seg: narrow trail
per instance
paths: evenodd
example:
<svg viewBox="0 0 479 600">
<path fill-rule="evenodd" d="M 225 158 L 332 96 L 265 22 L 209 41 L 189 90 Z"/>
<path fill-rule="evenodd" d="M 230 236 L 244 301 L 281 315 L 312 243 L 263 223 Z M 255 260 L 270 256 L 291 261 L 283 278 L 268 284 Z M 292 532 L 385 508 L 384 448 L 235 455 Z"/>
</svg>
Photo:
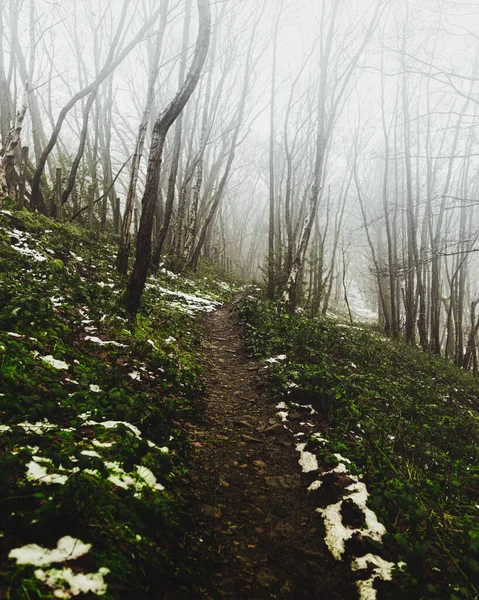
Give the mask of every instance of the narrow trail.
<svg viewBox="0 0 479 600">
<path fill-rule="evenodd" d="M 189 558 L 191 569 L 199 575 L 196 586 L 184 598 L 256 600 L 267 598 L 343 600 L 356 599 L 357 595 L 349 570 L 331 557 L 324 543 L 324 530 L 321 519 L 308 497 L 291 434 L 285 430 L 276 414 L 275 404 L 260 391 L 257 384 L 258 372 L 264 366 L 245 355 L 235 314 L 225 307 L 207 316 L 206 328 L 209 335 L 203 343 L 207 367 L 207 390 L 204 402 L 204 418 L 199 425 L 191 426 L 191 438 L 196 440 L 189 467 L 192 479 L 195 519 L 197 530 L 197 545 Z"/>
</svg>

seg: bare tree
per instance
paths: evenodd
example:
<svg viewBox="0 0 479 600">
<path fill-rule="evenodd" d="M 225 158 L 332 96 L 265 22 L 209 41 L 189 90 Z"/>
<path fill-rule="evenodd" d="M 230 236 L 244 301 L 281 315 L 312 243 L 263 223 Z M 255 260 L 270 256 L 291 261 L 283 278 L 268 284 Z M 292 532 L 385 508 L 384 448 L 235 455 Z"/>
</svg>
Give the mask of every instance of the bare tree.
<svg viewBox="0 0 479 600">
<path fill-rule="evenodd" d="M 167 133 L 185 106 L 197 85 L 208 51 L 211 29 L 211 21 L 210 8 L 208 0 L 197 0 L 199 19 L 199 28 L 194 57 L 188 73 L 184 82 L 174 98 L 158 117 L 153 128 L 146 180 L 145 189 L 142 200 L 142 210 L 137 240 L 135 262 L 128 285 L 123 297 L 123 302 L 128 311 L 135 312 L 139 307 L 146 280 L 151 257 L 151 236 L 153 224 L 153 217 L 158 193 L 164 146 Z"/>
</svg>

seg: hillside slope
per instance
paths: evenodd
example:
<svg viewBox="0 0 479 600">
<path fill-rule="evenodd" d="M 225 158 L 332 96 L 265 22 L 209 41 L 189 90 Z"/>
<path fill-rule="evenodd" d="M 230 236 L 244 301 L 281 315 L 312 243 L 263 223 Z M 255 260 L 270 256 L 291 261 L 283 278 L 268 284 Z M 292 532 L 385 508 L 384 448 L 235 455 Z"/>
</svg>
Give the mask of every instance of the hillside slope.
<svg viewBox="0 0 479 600">
<path fill-rule="evenodd" d="M 116 249 L 111 238 L 24 212 L 0 211 L 0 572 L 0 597 L 13 599 L 59 597 L 68 598 L 82 593 L 114 599 L 163 598 L 165 588 L 180 575 L 182 541 L 187 532 L 180 484 L 185 477 L 184 456 L 185 441 L 178 422 L 190 409 L 190 401 L 202 391 L 201 369 L 196 354 L 200 332 L 197 316 L 216 308 L 229 294 L 230 285 L 210 283 L 212 278 L 202 276 L 193 281 L 162 270 L 156 278 L 149 278 L 142 310 L 133 321 L 120 311 L 118 300 L 124 284 L 113 269 Z"/>
<path fill-rule="evenodd" d="M 287 314 L 277 305 L 248 297 L 242 304 L 241 312 L 246 348 L 253 355 L 266 358 L 268 390 L 277 400 L 278 415 L 294 435 L 301 465 L 318 511 L 323 516 L 326 542 L 335 559 L 348 561 L 356 574 L 362 598 L 376 598 L 376 587 L 382 590 L 381 598 L 447 599 L 478 598 L 479 585 L 479 381 L 470 374 L 437 357 L 389 340 L 371 330 L 326 319 Z M 291 416 L 308 405 L 312 411 L 300 428 Z M 368 568 L 374 582 L 359 573 Z M 379 580 L 392 578 L 387 585 Z"/>
</svg>

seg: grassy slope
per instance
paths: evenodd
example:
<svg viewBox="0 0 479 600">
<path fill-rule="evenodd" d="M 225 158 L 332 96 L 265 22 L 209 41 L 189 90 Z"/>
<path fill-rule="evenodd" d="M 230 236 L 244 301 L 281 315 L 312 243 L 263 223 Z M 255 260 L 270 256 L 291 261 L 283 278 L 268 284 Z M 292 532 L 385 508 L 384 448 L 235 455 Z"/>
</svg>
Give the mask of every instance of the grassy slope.
<svg viewBox="0 0 479 600">
<path fill-rule="evenodd" d="M 479 585 L 479 380 L 445 361 L 404 345 L 391 342 L 364 328 L 349 327 L 327 319 L 309 319 L 299 315 L 291 317 L 272 304 L 247 298 L 241 311 L 247 349 L 257 356 L 287 355 L 287 361 L 272 367 L 269 384 L 278 397 L 314 405 L 328 424 L 327 438 L 331 441 L 325 450 L 316 449 L 324 466 L 338 463 L 332 453 L 340 453 L 353 461 L 353 470 L 363 473 L 370 495 L 369 504 L 387 528 L 383 549 L 372 548 L 372 553 L 379 553 L 389 560 L 405 560 L 408 566 L 383 593 L 386 598 L 440 599 L 477 598 Z"/>
<path fill-rule="evenodd" d="M 178 484 L 184 479 L 184 445 L 178 426 L 183 412 L 189 410 L 190 400 L 201 391 L 200 368 L 195 357 L 199 333 L 196 309 L 184 311 L 186 299 L 161 292 L 166 288 L 221 300 L 228 292 L 205 276 L 191 281 L 163 271 L 156 280 L 150 280 L 141 313 L 130 322 L 117 306 L 123 283 L 113 269 L 115 249 L 110 238 L 26 213 L 0 213 L 0 597 L 15 599 L 53 597 L 53 590 L 40 582 L 32 565 L 18 565 L 8 555 L 12 549 L 33 543 L 52 550 L 60 538 L 69 535 L 93 546 L 83 557 L 65 564 L 75 572 L 98 573 L 100 568 L 108 568 L 106 599 L 162 598 L 165 586 L 178 575 L 184 529 L 183 504 Z M 64 362 L 69 368 L 57 369 L 41 358 L 47 356 Z M 100 345 L 86 339 L 88 335 L 122 345 Z M 107 427 L 95 423 L 114 420 L 128 423 Z M 154 489 L 150 472 L 165 490 Z M 42 480 L 27 476 L 44 469 Z M 19 423 L 40 424 L 33 428 Z M 128 424 L 140 429 L 139 436 Z"/>
</svg>

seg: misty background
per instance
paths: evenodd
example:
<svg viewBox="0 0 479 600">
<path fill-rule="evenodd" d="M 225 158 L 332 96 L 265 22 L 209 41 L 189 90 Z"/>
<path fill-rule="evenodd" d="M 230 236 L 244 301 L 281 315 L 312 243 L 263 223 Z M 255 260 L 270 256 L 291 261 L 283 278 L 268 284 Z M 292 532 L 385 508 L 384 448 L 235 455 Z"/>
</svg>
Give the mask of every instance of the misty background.
<svg viewBox="0 0 479 600">
<path fill-rule="evenodd" d="M 290 310 L 302 309 L 317 315 L 341 310 L 352 319 L 377 319 L 388 334 L 454 359 L 456 363 L 476 371 L 478 236 L 478 126 L 479 10 L 477 3 L 428 0 L 393 1 L 225 0 L 211 3 L 208 52 L 195 90 L 167 134 L 152 225 L 152 269 L 164 264 L 173 270 L 196 269 L 200 259 L 216 263 L 240 279 L 265 283 L 269 296 L 283 298 Z M 199 13 L 193 0 L 61 0 L 0 0 L 0 200 L 6 207 L 10 198 L 20 206 L 97 228 L 110 228 L 118 234 L 125 255 L 131 259 L 130 237 L 138 233 L 154 123 L 184 82 L 196 51 Z"/>
</svg>

